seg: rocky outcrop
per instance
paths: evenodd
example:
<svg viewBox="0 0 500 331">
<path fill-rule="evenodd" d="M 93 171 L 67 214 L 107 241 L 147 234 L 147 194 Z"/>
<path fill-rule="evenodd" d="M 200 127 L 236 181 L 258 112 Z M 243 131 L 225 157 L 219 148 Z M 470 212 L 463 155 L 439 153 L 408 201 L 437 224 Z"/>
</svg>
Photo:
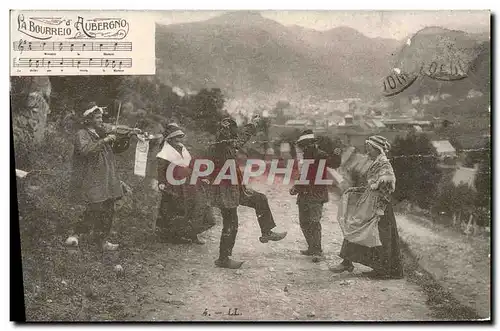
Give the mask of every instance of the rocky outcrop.
<svg viewBox="0 0 500 331">
<path fill-rule="evenodd" d="M 11 82 L 11 108 L 16 167 L 19 168 L 29 168 L 32 164 L 35 156 L 33 152 L 36 147 L 42 143 L 47 129 L 47 117 L 50 113 L 50 108 L 49 104 L 51 91 L 51 85 L 48 77 L 12 77 Z"/>
</svg>

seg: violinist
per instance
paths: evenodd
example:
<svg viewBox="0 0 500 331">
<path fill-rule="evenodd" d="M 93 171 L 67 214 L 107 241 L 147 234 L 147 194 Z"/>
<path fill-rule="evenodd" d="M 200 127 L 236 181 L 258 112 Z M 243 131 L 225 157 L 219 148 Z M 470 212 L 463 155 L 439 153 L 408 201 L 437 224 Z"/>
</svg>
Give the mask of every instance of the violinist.
<svg viewBox="0 0 500 331">
<path fill-rule="evenodd" d="M 115 202 L 123 196 L 123 188 L 116 169 L 114 153 L 121 153 L 129 148 L 131 131 L 127 134 L 122 134 L 117 139 L 117 134 L 109 132 L 103 122 L 103 108 L 91 103 L 83 113 L 83 127 L 76 133 L 74 144 L 72 181 L 70 190 L 77 202 L 86 204 L 86 209 L 76 229 L 76 236 L 93 231 L 93 240 L 104 250 L 116 250 L 119 245 L 110 242 L 109 237 L 115 212 Z"/>
</svg>

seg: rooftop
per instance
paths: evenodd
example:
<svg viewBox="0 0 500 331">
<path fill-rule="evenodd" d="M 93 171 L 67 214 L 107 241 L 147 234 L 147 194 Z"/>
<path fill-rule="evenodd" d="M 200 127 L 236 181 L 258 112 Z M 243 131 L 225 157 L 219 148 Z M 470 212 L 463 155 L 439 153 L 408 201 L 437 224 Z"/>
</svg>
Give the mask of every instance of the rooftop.
<svg viewBox="0 0 500 331">
<path fill-rule="evenodd" d="M 433 141 L 431 142 L 434 147 L 439 154 L 448 153 L 455 153 L 456 151 L 455 149 L 448 140 L 443 140 L 439 141 Z"/>
<path fill-rule="evenodd" d="M 419 125 L 430 125 L 431 123 L 431 121 L 414 120 L 415 119 L 409 118 L 401 118 L 397 119 L 381 119 L 382 123 L 387 124 L 400 124 Z"/>
<path fill-rule="evenodd" d="M 474 188 L 474 182 L 477 171 L 477 169 L 473 168 L 459 167 L 456 171 L 454 175 L 452 180 L 455 185 L 457 186 L 461 184 L 465 184 L 472 188 L 473 186 Z"/>
<path fill-rule="evenodd" d="M 289 120 L 284 124 L 287 125 L 311 125 L 311 122 L 308 120 Z"/>
</svg>

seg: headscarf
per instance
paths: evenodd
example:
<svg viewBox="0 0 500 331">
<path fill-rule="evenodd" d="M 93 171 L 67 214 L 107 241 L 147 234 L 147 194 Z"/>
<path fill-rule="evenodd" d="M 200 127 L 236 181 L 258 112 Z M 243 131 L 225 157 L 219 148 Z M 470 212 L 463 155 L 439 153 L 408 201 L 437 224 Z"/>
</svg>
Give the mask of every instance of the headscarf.
<svg viewBox="0 0 500 331">
<path fill-rule="evenodd" d="M 177 123 L 170 123 L 168 124 L 167 124 L 164 132 L 164 136 L 167 140 L 172 138 L 181 136 L 185 136 L 185 134 L 182 130 Z"/>
<path fill-rule="evenodd" d="M 369 184 L 372 189 L 377 189 L 381 183 L 388 183 L 387 192 L 391 193 L 395 191 L 396 178 L 395 177 L 394 171 L 388 159 L 386 154 L 390 151 L 391 146 L 387 139 L 381 136 L 376 135 L 369 137 L 366 141 L 366 143 L 380 151 L 380 153 L 374 161 L 367 171 L 366 176 Z"/>
<path fill-rule="evenodd" d="M 175 137 L 185 136 L 185 134 L 177 123 L 170 123 L 166 125 L 163 135 L 165 139 L 162 147 L 160 151 L 157 155 L 157 157 L 171 162 L 177 165 L 188 166 L 191 160 L 191 156 L 189 152 L 184 145 L 185 144 L 179 143 L 174 144 L 168 140 Z M 174 154 L 174 150 L 178 152 Z"/>
<path fill-rule="evenodd" d="M 389 142 L 385 137 L 377 135 L 376 135 L 369 137 L 365 142 L 369 145 L 375 148 L 381 152 L 381 154 L 385 155 L 390 151 L 391 147 L 390 143 Z"/>
<path fill-rule="evenodd" d="M 99 107 L 95 102 L 91 102 L 88 106 L 88 110 L 87 108 L 83 113 L 83 117 L 85 118 L 95 113 L 96 112 L 100 112 L 102 115 L 104 112 L 105 107 Z"/>
<path fill-rule="evenodd" d="M 102 107 L 98 106 L 95 102 L 91 102 L 86 106 L 87 110 L 82 111 L 81 116 L 82 116 L 79 121 L 81 123 L 79 123 L 82 128 L 87 128 L 91 125 L 92 121 L 92 116 L 97 113 L 104 114 L 104 109 L 106 109 L 106 107 Z M 92 132 L 96 134 L 101 138 L 103 138 L 106 134 L 104 129 L 102 128 L 95 128 L 90 130 L 90 132 Z"/>
</svg>

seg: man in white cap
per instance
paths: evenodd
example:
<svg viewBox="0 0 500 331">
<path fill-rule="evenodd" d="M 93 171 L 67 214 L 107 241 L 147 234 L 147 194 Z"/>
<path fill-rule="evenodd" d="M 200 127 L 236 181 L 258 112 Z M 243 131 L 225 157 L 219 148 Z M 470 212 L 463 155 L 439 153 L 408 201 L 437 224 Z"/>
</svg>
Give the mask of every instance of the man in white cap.
<svg viewBox="0 0 500 331">
<path fill-rule="evenodd" d="M 297 145 L 303 152 L 303 159 L 314 161 L 309 166 L 306 178 L 310 184 L 295 184 L 290 191 L 293 196 L 298 194 L 297 201 L 299 212 L 299 221 L 301 229 L 308 245 L 307 250 L 302 250 L 300 254 L 313 257 L 313 262 L 320 262 L 323 258 L 323 252 L 321 242 L 321 223 L 323 204 L 329 201 L 328 188 L 325 184 L 315 184 L 320 160 L 325 160 L 325 167 L 321 179 L 326 181 L 327 177 L 327 172 L 326 167 L 335 169 L 339 167 L 341 163 L 341 149 L 335 148 L 333 155 L 329 155 L 317 147 L 316 140 L 312 130 L 304 130 L 298 140 Z"/>
<path fill-rule="evenodd" d="M 104 250 L 116 250 L 119 245 L 108 242 L 115 211 L 115 202 L 123 196 L 122 185 L 116 170 L 114 153 L 120 153 L 129 148 L 129 139 L 119 139 L 113 134 L 106 134 L 102 120 L 103 109 L 92 102 L 83 113 L 83 127 L 76 134 L 74 142 L 72 182 L 70 189 L 77 202 L 86 204 L 87 208 L 75 231 L 77 235 L 86 233 L 92 228 L 97 236 L 97 240 Z"/>
</svg>

